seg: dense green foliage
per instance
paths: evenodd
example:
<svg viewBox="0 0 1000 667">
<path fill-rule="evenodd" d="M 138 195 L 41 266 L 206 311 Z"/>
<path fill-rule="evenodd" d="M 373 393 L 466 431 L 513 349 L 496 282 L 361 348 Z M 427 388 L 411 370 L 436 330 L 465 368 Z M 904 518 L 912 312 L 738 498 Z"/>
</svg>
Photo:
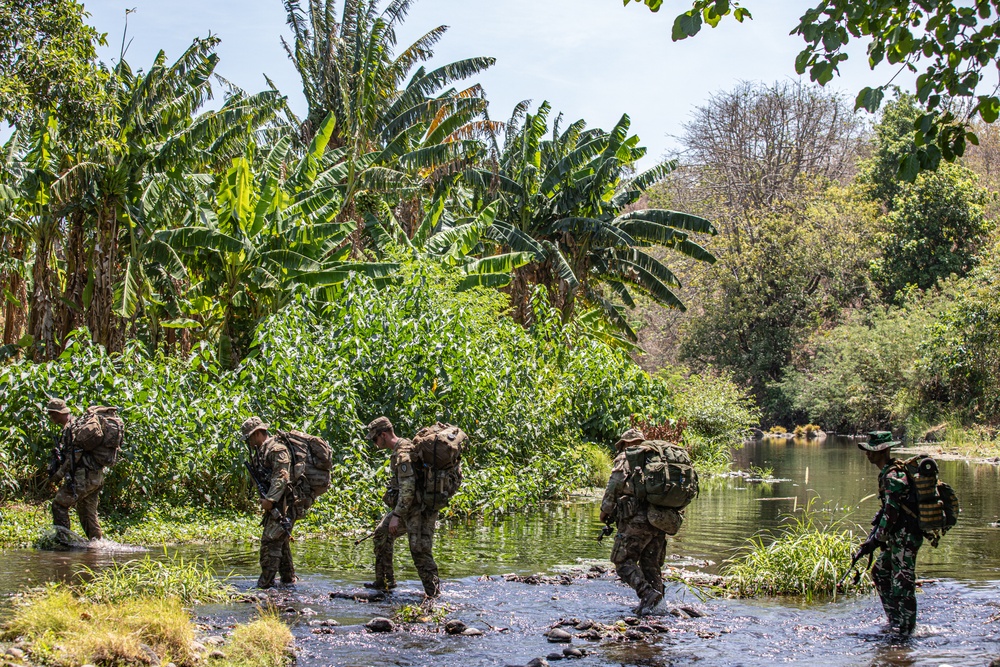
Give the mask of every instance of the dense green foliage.
<svg viewBox="0 0 1000 667">
<path fill-rule="evenodd" d="M 220 365 L 210 345 L 202 344 L 186 359 L 148 353 L 142 345 L 130 344 L 121 355 L 111 357 L 80 333 L 58 359 L 40 364 L 22 360 L 3 367 L 2 417 L 5 495 L 37 483 L 55 433 L 40 411 L 48 395 L 64 396 L 76 409 L 95 402 L 120 406 L 128 431 L 123 459 L 109 474 L 103 497 L 108 506 L 144 508 L 150 498 L 185 505 L 248 508 L 252 498 L 241 462 L 246 453 L 236 432 L 249 414 L 258 414 L 278 428 L 296 428 L 321 435 L 334 445 L 334 487 L 314 508 L 304 526 L 355 525 L 376 514 L 386 461 L 363 443 L 363 424 L 380 414 L 388 415 L 403 435 L 437 419 L 461 425 L 470 434 L 466 480 L 450 511 L 457 513 L 506 512 L 553 496 L 579 483 L 588 470 L 575 447 L 586 440 L 610 445 L 635 413 L 657 423 L 675 414 L 672 398 L 681 391 L 644 373 L 625 354 L 562 324 L 559 313 L 545 302 L 543 290 L 533 302 L 535 325 L 528 331 L 504 316 L 506 298 L 490 289 L 454 292 L 455 277 L 423 264 L 406 264 L 404 284 L 386 291 L 359 277 L 345 283 L 339 296 L 317 312 L 296 301 L 260 326 L 251 356 L 232 372 Z M 701 448 L 706 462 L 725 458 L 738 432 L 707 417 L 699 428 L 712 443 Z M 700 401 L 688 398 L 685 410 L 695 410 Z"/>
</svg>

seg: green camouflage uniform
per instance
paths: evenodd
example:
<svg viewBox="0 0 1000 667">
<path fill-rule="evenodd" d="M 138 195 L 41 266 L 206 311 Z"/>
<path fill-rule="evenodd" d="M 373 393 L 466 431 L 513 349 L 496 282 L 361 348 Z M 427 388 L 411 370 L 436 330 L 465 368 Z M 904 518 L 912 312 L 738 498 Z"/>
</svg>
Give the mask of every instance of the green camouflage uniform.
<svg viewBox="0 0 1000 667">
<path fill-rule="evenodd" d="M 440 592 L 438 569 L 432 554 L 433 538 L 438 512 L 423 508 L 417 485 L 416 471 L 413 464 L 414 443 L 407 439 L 399 437 L 390 458 L 390 485 L 383 499 L 391 509 L 382 519 L 375 531 L 373 538 L 375 562 L 375 588 L 387 589 L 395 586 L 393 559 L 395 538 L 389 534 L 389 523 L 393 515 L 398 516 L 400 532 L 405 531 L 408 537 L 410 552 L 427 596 L 436 597 Z"/>
<path fill-rule="evenodd" d="M 874 539 L 881 544 L 883 549 L 872 570 L 872 577 L 890 624 L 903 634 L 909 634 L 915 629 L 917 608 L 915 584 L 915 567 L 918 551 L 922 544 L 923 537 L 916 519 L 907 512 L 907 503 L 910 496 L 909 481 L 900 461 L 894 458 L 881 471 L 879 477 L 879 496 L 884 510 L 875 529 Z"/>
<path fill-rule="evenodd" d="M 263 529 L 260 546 L 260 560 L 261 574 L 257 584 L 259 588 L 267 588 L 273 585 L 276 573 L 280 573 L 281 583 L 292 583 L 296 580 L 290 547 L 290 535 L 282 528 L 279 518 L 275 516 L 275 509 L 287 517 L 293 526 L 297 517 L 294 506 L 294 498 L 290 482 L 291 456 L 285 444 L 277 437 L 271 436 L 262 444 L 260 452 L 260 465 L 270 479 L 269 489 L 265 497 L 274 504 L 274 508 L 263 516 Z"/>
<path fill-rule="evenodd" d="M 70 508 L 75 506 L 81 524 L 88 539 L 102 539 L 102 532 L 98 519 L 98 510 L 99 496 L 104 480 L 104 468 L 95 462 L 92 455 L 82 450 L 74 428 L 75 420 L 71 419 L 64 427 L 60 438 L 59 445 L 65 460 L 53 476 L 64 481 L 53 499 L 52 506 L 53 525 L 70 529 Z"/>
<path fill-rule="evenodd" d="M 630 469 L 624 450 L 618 454 L 613 463 L 612 472 L 602 500 L 601 511 L 616 520 L 618 530 L 610 557 L 615 566 L 618 576 L 635 591 L 642 601 L 650 591 L 657 591 L 661 596 L 664 590 L 662 571 L 666 549 L 666 532 L 650 524 L 647 519 L 648 504 L 637 501 L 626 484 Z"/>
</svg>

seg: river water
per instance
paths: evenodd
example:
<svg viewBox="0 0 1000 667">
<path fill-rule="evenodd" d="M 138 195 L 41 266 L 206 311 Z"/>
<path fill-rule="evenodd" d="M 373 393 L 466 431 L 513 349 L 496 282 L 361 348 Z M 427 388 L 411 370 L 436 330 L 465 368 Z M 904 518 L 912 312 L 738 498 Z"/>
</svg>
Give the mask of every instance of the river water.
<svg viewBox="0 0 1000 667">
<path fill-rule="evenodd" d="M 285 614 L 296 634 L 300 666 L 423 665 L 521 665 L 566 646 L 549 643 L 543 635 L 554 622 L 569 617 L 609 624 L 629 616 L 635 595 L 612 575 L 535 585 L 504 580 L 499 574 L 554 574 L 607 561 L 611 540 L 595 541 L 601 527 L 595 498 L 575 497 L 569 501 L 494 522 L 449 522 L 440 527 L 435 545 L 449 616 L 484 631 L 483 636 L 448 636 L 432 625 L 417 625 L 409 632 L 370 634 L 362 625 L 375 616 L 391 616 L 400 605 L 419 603 L 422 593 L 403 540 L 397 543 L 397 573 L 401 588 L 385 602 L 369 603 L 329 598 L 330 591 L 353 591 L 372 577 L 370 542 L 355 548 L 350 541 L 299 541 L 293 545 L 300 582 L 293 591 L 282 591 L 278 604 L 307 614 Z M 918 594 L 918 627 L 914 636 L 904 641 L 885 632 L 882 611 L 875 594 L 829 601 L 700 599 L 683 585 L 669 584 L 660 620 L 670 631 L 627 642 L 572 640 L 589 655 L 566 665 L 761 665 L 779 663 L 814 665 L 986 665 L 1000 653 L 1000 600 L 1000 530 L 990 525 L 1000 519 L 1000 467 L 941 460 L 941 478 L 953 485 L 963 505 L 960 521 L 935 550 L 926 544 L 919 554 L 917 576 L 927 580 Z M 826 441 L 767 441 L 751 443 L 736 453 L 737 468 L 766 467 L 782 480 L 763 485 L 738 478 L 710 480 L 690 507 L 680 533 L 668 543 L 668 564 L 713 572 L 757 531 L 777 528 L 786 517 L 811 503 L 813 509 L 856 522 L 864 532 L 879 503 L 873 496 L 878 472 L 850 440 L 831 438 Z M 124 555 L 12 551 L 0 553 L 0 593 L 10 593 L 25 584 L 67 577 L 82 564 L 98 567 Z M 235 585 L 250 589 L 258 571 L 253 543 L 220 547 L 185 547 L 164 552 L 208 558 L 220 572 L 232 572 Z M 251 604 L 197 608 L 199 620 L 220 632 L 255 613 Z M 707 616 L 681 619 L 664 612 L 678 605 L 693 607 Z M 314 625 L 329 618 L 340 623 L 331 630 Z"/>
</svg>

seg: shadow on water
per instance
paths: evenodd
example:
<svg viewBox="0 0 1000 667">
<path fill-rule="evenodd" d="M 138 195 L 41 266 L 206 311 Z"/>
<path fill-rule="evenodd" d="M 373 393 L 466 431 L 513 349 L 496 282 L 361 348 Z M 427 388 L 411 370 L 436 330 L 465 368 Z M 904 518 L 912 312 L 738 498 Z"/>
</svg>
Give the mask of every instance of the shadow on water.
<svg viewBox="0 0 1000 667">
<path fill-rule="evenodd" d="M 356 590 L 372 576 L 370 542 L 355 548 L 350 540 L 299 541 L 293 547 L 301 580 L 294 590 L 281 591 L 273 601 L 294 628 L 301 666 L 408 665 L 523 665 L 533 658 L 561 652 L 564 644 L 550 644 L 543 634 L 558 619 L 579 618 L 610 625 L 630 615 L 636 597 L 612 575 L 573 579 L 571 585 L 506 582 L 500 574 L 559 573 L 575 566 L 607 561 L 612 540 L 597 544 L 600 526 L 596 498 L 579 498 L 495 522 L 457 521 L 441 525 L 434 549 L 445 581 L 441 602 L 453 617 L 485 632 L 482 636 L 449 636 L 436 625 L 414 625 L 409 632 L 370 634 L 362 625 L 375 616 L 390 616 L 403 604 L 419 604 L 422 595 L 403 542 L 398 543 L 397 566 L 402 588 L 386 601 L 369 603 L 329 598 L 333 590 Z M 925 584 L 918 596 L 919 622 L 915 636 L 904 641 L 884 632 L 881 608 L 874 595 L 808 604 L 793 600 L 700 600 L 680 585 L 669 585 L 660 621 L 670 629 L 636 641 L 590 641 L 575 637 L 571 645 L 589 651 L 579 665 L 761 665 L 782 662 L 815 665 L 985 665 L 1000 652 L 997 642 L 1000 623 L 988 620 L 1000 612 L 1000 530 L 989 526 L 1000 517 L 997 467 L 942 460 L 940 474 L 954 486 L 964 508 L 959 525 L 934 549 L 926 547 L 919 552 L 918 577 L 938 579 Z M 669 562 L 709 561 L 713 571 L 758 530 L 779 527 L 782 517 L 818 495 L 822 502 L 848 510 L 874 491 L 877 474 L 852 442 L 830 439 L 824 443 L 757 442 L 737 452 L 738 467 L 770 467 L 781 481 L 765 484 L 729 479 L 710 481 L 690 508 L 680 534 L 668 543 Z M 14 551 L 0 554 L 0 593 L 68 576 L 81 565 L 96 568 L 126 556 L 91 552 Z M 185 547 L 172 552 L 207 558 L 221 572 L 233 572 L 236 586 L 249 590 L 256 577 L 256 550 L 252 543 L 223 547 Z M 198 607 L 199 621 L 221 630 L 255 613 L 253 604 Z M 868 498 L 851 517 L 865 530 L 878 501 Z M 678 604 L 692 606 L 708 615 L 700 618 L 678 618 L 665 612 Z M 153 548 L 154 558 L 166 552 Z"/>
</svg>

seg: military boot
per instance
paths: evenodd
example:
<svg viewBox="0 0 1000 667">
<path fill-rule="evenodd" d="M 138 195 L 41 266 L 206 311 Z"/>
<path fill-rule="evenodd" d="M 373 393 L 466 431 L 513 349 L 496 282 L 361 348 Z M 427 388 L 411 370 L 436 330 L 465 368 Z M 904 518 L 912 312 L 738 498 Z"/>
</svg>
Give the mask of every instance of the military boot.
<svg viewBox="0 0 1000 667">
<path fill-rule="evenodd" d="M 375 580 L 374 582 L 367 582 L 362 585 L 367 588 L 385 592 L 395 589 L 397 585 L 395 581 L 389 582 Z"/>
<path fill-rule="evenodd" d="M 441 592 L 440 589 L 440 582 L 438 577 L 434 575 L 430 580 L 423 582 L 426 597 L 431 599 L 439 597 Z"/>
<path fill-rule="evenodd" d="M 257 588 L 262 589 L 267 589 L 273 587 L 275 578 L 277 572 L 272 569 L 263 569 L 257 582 Z"/>
<path fill-rule="evenodd" d="M 650 613 L 659 603 L 663 599 L 663 594 L 654 588 L 651 588 L 642 596 L 640 604 L 636 609 L 636 614 L 639 616 L 644 616 Z"/>
</svg>

